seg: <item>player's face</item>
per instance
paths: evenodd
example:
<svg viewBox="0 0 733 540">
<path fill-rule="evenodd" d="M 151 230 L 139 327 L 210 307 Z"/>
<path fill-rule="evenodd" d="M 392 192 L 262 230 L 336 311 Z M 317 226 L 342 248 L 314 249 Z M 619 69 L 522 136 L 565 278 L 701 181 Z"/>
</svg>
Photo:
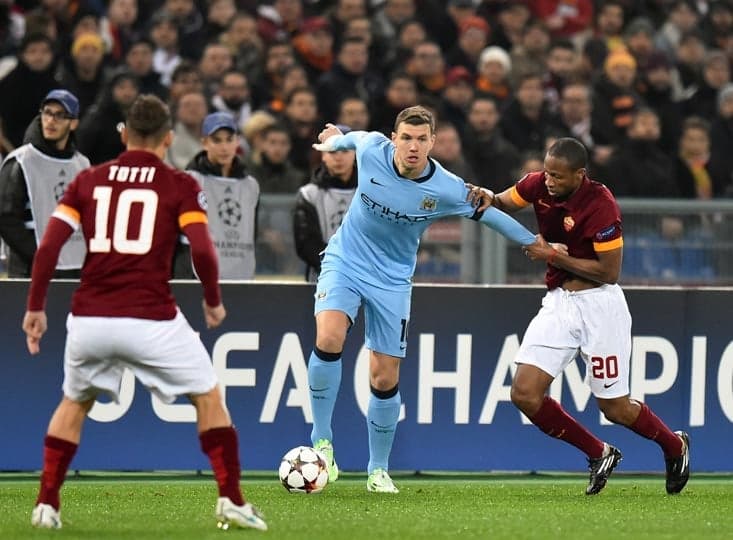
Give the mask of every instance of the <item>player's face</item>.
<svg viewBox="0 0 733 540">
<path fill-rule="evenodd" d="M 65 109 L 59 104 L 52 102 L 44 104 L 41 110 L 41 121 L 43 136 L 48 142 L 55 143 L 61 141 L 65 141 L 72 129 L 74 129 L 78 121 L 70 117 Z"/>
<path fill-rule="evenodd" d="M 221 166 L 228 165 L 232 162 L 236 153 L 239 142 L 238 135 L 227 129 L 219 129 L 209 136 L 204 138 L 203 145 L 207 153 L 207 157 L 211 163 Z"/>
<path fill-rule="evenodd" d="M 576 191 L 580 185 L 585 174 L 585 168 L 576 169 L 572 168 L 566 159 L 550 155 L 546 155 L 544 162 L 544 166 L 545 184 L 549 194 L 553 197 L 560 199 L 566 199 Z"/>
<path fill-rule="evenodd" d="M 429 124 L 413 125 L 403 122 L 398 126 L 397 131 L 392 133 L 392 140 L 395 145 L 395 153 L 394 160 L 400 174 L 409 178 L 415 178 L 419 177 L 427 165 L 428 161 L 428 155 L 432 149 L 435 139 L 435 135 L 431 133 Z"/>
</svg>

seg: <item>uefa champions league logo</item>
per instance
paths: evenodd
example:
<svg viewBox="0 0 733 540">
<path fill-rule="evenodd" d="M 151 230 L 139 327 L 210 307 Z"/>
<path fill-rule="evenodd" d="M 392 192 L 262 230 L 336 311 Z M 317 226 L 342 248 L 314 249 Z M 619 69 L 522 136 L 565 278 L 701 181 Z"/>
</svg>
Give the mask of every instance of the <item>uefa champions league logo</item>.
<svg viewBox="0 0 733 540">
<path fill-rule="evenodd" d="M 238 201 L 230 198 L 226 198 L 220 202 L 217 207 L 218 216 L 225 225 L 235 228 L 239 225 L 242 219 L 242 208 Z"/>
<path fill-rule="evenodd" d="M 66 187 L 66 183 L 62 181 L 54 185 L 53 190 L 53 194 L 56 202 L 58 203 L 63 196 L 65 192 Z"/>
</svg>

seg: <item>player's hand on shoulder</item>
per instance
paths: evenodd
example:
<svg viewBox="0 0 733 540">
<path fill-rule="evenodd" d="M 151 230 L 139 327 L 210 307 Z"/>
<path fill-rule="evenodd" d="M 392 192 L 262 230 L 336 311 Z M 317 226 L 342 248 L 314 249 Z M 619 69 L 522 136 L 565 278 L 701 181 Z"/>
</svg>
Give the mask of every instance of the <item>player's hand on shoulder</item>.
<svg viewBox="0 0 733 540">
<path fill-rule="evenodd" d="M 494 201 L 495 195 L 493 191 L 485 188 L 468 183 L 465 183 L 469 190 L 466 199 L 466 200 L 476 207 L 478 211 L 484 211 L 492 205 Z"/>
<path fill-rule="evenodd" d="M 218 327 L 222 323 L 226 316 L 226 310 L 223 304 L 220 304 L 216 306 L 210 306 L 206 304 L 205 299 L 203 302 L 203 308 L 205 319 L 206 324 L 209 329 Z"/>
<path fill-rule="evenodd" d="M 341 130 L 335 125 L 331 123 L 327 123 L 325 128 L 319 133 L 318 138 L 319 143 L 313 144 L 313 148 L 319 151 L 329 151 L 333 149 L 333 142 L 335 137 L 342 135 Z"/>
<path fill-rule="evenodd" d="M 40 352 L 40 341 L 47 328 L 47 318 L 44 311 L 26 311 L 23 321 L 22 326 L 23 329 L 26 334 L 27 347 L 30 353 L 34 355 Z"/>
</svg>

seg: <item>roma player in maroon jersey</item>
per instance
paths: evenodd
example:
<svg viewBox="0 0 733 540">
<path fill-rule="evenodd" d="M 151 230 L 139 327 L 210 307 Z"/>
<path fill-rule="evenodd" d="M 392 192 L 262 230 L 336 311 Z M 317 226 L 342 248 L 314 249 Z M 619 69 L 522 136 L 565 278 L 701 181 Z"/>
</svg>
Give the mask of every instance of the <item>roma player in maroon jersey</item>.
<svg viewBox="0 0 733 540">
<path fill-rule="evenodd" d="M 586 364 L 591 390 L 607 420 L 625 426 L 660 445 L 666 460 L 666 489 L 668 493 L 680 493 L 689 479 L 689 437 L 684 431 L 673 432 L 644 404 L 629 397 L 629 367 L 631 347 L 631 318 L 622 289 L 617 283 L 621 271 L 623 239 L 620 210 L 611 192 L 602 184 L 589 179 L 586 174 L 587 153 L 583 145 L 574 138 L 560 138 L 548 149 L 544 162 L 544 171 L 527 174 L 514 186 L 493 197 L 493 205 L 509 213 L 533 204 L 540 232 L 537 243 L 524 248 L 530 259 L 547 261 L 546 283 L 548 290 L 539 311 L 527 328 L 516 361 L 518 365 L 512 384 L 511 397 L 514 404 L 544 433 L 574 445 L 588 455 L 590 478 L 585 494 L 592 495 L 602 491 L 610 474 L 623 457 L 619 450 L 597 438 L 567 413 L 558 402 L 546 395 L 549 385 L 579 353 Z M 568 253 L 554 249 L 548 242 L 566 244 Z M 493 196 L 484 190 L 481 197 L 487 203 Z M 479 197 L 480 188 L 474 188 L 472 195 Z"/>
<path fill-rule="evenodd" d="M 161 160 L 172 140 L 169 109 L 155 96 L 139 96 L 132 106 L 121 134 L 127 149 L 116 159 L 81 172 L 68 187 L 51 219 L 35 256 L 26 312 L 23 322 L 30 354 L 38 353 L 41 338 L 47 327 L 45 308 L 47 291 L 62 245 L 80 225 L 87 244 L 87 254 L 67 322 L 68 333 L 64 357 L 63 397 L 51 419 L 44 443 L 44 458 L 40 490 L 31 521 L 35 527 L 60 528 L 60 491 L 65 475 L 79 444 L 83 423 L 99 392 L 118 400 L 124 368 L 129 368 L 143 384 L 165 402 L 173 402 L 177 396 L 187 395 L 196 408 L 200 446 L 209 458 L 219 488 L 216 515 L 221 527 L 232 525 L 267 530 L 267 526 L 255 507 L 244 501 L 239 483 L 238 437 L 225 406 L 208 353 L 176 305 L 168 283 L 174 249 L 180 232 L 190 240 L 192 257 L 204 291 L 203 311 L 208 328 L 219 326 L 226 314 L 220 295 L 217 258 L 208 232 L 205 197 L 195 179 L 164 164 Z"/>
</svg>

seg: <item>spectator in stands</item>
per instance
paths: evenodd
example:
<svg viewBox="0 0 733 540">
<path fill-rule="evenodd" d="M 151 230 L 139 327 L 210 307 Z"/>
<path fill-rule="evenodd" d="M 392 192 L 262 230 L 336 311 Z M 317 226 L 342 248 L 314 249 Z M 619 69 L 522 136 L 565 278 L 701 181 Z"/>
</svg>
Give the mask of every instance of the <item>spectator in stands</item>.
<svg viewBox="0 0 733 540">
<path fill-rule="evenodd" d="M 257 81 L 249 81 L 254 85 L 252 89 L 253 101 L 260 104 L 267 104 L 270 109 L 276 112 L 281 112 L 284 107 L 285 97 L 281 92 L 283 72 L 286 68 L 296 63 L 292 47 L 288 41 L 276 41 L 269 44 L 265 50 L 263 74 Z"/>
<path fill-rule="evenodd" d="M 207 5 L 205 32 L 205 38 L 207 42 L 218 41 L 221 35 L 229 26 L 237 11 L 237 7 L 234 0 L 208 0 Z"/>
<path fill-rule="evenodd" d="M 100 32 L 105 44 L 105 48 L 112 62 L 116 65 L 120 63 L 124 60 L 126 53 L 135 36 L 133 28 L 138 18 L 138 4 L 137 0 L 110 0 L 106 15 L 100 22 Z"/>
<path fill-rule="evenodd" d="M 627 129 L 627 137 L 611 157 L 607 165 L 607 178 L 603 179 L 605 184 L 609 187 L 616 197 L 652 197 L 656 198 L 679 197 L 679 192 L 675 179 L 673 163 L 669 156 L 660 150 L 659 141 L 661 133 L 659 119 L 652 109 L 641 107 L 632 114 L 630 123 Z"/>
<path fill-rule="evenodd" d="M 646 105 L 653 109 L 661 120 L 661 131 L 660 146 L 665 153 L 673 156 L 676 152 L 683 118 L 680 104 L 676 101 L 674 91 L 675 74 L 667 57 L 661 52 L 655 52 L 650 56 L 637 86 Z"/>
<path fill-rule="evenodd" d="M 293 223 L 294 243 L 298 257 L 306 263 L 305 276 L 306 281 L 315 282 L 320 272 L 320 257 L 329 240 L 339 227 L 357 189 L 357 171 L 355 150 L 340 150 L 322 153 L 322 162 L 312 175 L 309 183 L 299 188 L 293 214 Z M 343 134 L 352 131 L 346 126 L 339 126 Z"/>
<path fill-rule="evenodd" d="M 728 83 L 721 88 L 718 95 L 717 110 L 716 116 L 712 123 L 710 136 L 711 140 L 710 158 L 708 168 L 714 185 L 720 186 L 722 194 L 727 197 L 733 197 L 733 152 L 730 151 L 733 147 L 733 83 Z"/>
<path fill-rule="evenodd" d="M 396 45 L 399 32 L 402 25 L 408 21 L 416 18 L 417 10 L 414 0 L 385 0 L 372 17 L 373 25 L 373 31 L 377 39 L 386 44 Z"/>
<path fill-rule="evenodd" d="M 412 58 L 416 46 L 428 39 L 428 34 L 422 22 L 416 19 L 411 19 L 406 21 L 400 26 L 396 41 L 387 46 L 380 48 L 384 51 L 381 60 L 381 65 L 383 72 L 392 73 L 396 71 L 404 71 L 408 61 Z"/>
<path fill-rule="evenodd" d="M 544 156 L 542 152 L 534 151 L 527 151 L 522 154 L 520 158 L 520 163 L 517 175 L 519 179 L 530 173 L 544 170 Z"/>
<path fill-rule="evenodd" d="M 593 93 L 592 119 L 593 135 L 596 144 L 607 145 L 618 145 L 625 138 L 627 129 L 631 122 L 633 113 L 640 103 L 640 98 L 633 87 L 636 75 L 636 62 L 633 56 L 623 49 L 608 55 L 604 63 L 604 72 L 598 81 L 594 84 Z"/>
<path fill-rule="evenodd" d="M 309 172 L 316 166 L 319 157 L 312 147 L 313 142 L 316 138 L 320 120 L 318 112 L 315 92 L 310 87 L 299 87 L 290 92 L 287 97 L 286 104 L 283 114 L 283 122 L 290 132 L 291 148 L 289 155 L 289 159 L 296 168 Z"/>
<path fill-rule="evenodd" d="M 536 71 L 517 75 L 517 80 L 514 98 L 510 100 L 503 112 L 500 124 L 502 132 L 506 138 L 510 142 L 520 151 L 531 150 L 544 150 L 545 139 L 549 132 L 559 126 L 559 121 L 555 114 L 550 112 L 545 102 L 541 74 Z"/>
<path fill-rule="evenodd" d="M 686 116 L 696 115 L 708 119 L 714 118 L 717 110 L 717 101 L 719 90 L 731 80 L 730 73 L 730 65 L 728 57 L 722 51 L 714 50 L 707 53 L 704 64 L 702 80 L 694 94 L 683 103 L 683 110 Z"/>
<path fill-rule="evenodd" d="M 522 1 L 508 1 L 500 4 L 496 19 L 496 25 L 493 29 L 492 34 L 492 43 L 508 51 L 514 52 L 515 47 L 521 45 L 526 47 L 525 37 L 530 30 L 531 25 L 536 29 L 541 28 L 543 32 L 547 32 L 546 27 L 544 23 L 536 24 L 530 24 L 531 12 L 528 6 L 528 2 Z M 545 34 L 544 38 L 547 45 L 549 42 L 549 36 Z M 534 20 L 539 23 L 540 19 Z"/>
<path fill-rule="evenodd" d="M 676 157 L 675 168 L 676 181 L 680 197 L 691 199 L 708 199 L 720 195 L 723 186 L 715 185 L 709 168 L 710 160 L 710 124 L 701 118 L 695 116 L 686 118 L 682 126 L 678 152 Z"/>
<path fill-rule="evenodd" d="M 204 93 L 210 100 L 216 93 L 222 77 L 226 72 L 231 70 L 233 65 L 233 59 L 228 47 L 219 43 L 209 43 L 204 47 L 198 66 L 199 72 L 201 76 L 204 88 Z"/>
<path fill-rule="evenodd" d="M 323 74 L 319 79 L 317 85 L 318 106 L 321 116 L 327 118 L 336 118 L 340 98 L 351 95 L 358 97 L 368 103 L 369 108 L 373 109 L 384 90 L 384 84 L 380 75 L 372 72 L 368 69 L 369 64 L 368 49 L 367 43 L 358 38 L 346 38 L 341 44 L 336 57 L 336 61 L 330 70 Z"/>
<path fill-rule="evenodd" d="M 179 29 L 179 33 L 180 53 L 183 58 L 195 61 L 201 58 L 201 54 L 204 49 L 205 39 L 205 22 L 203 17 L 193 0 L 164 0 L 162 11 L 172 17 L 176 23 Z"/>
<path fill-rule="evenodd" d="M 173 127 L 174 138 L 167 151 L 166 161 L 176 168 L 181 170 L 203 149 L 202 142 L 202 123 L 208 112 L 206 97 L 200 92 L 194 91 L 184 94 L 179 100 L 175 112 Z"/>
<path fill-rule="evenodd" d="M 674 54 L 682 35 L 696 28 L 700 20 L 700 15 L 697 9 L 696 3 L 692 0 L 674 0 L 671 2 L 667 3 L 667 17 L 665 22 L 655 35 L 654 44 L 656 49 L 661 51 L 670 57 Z"/>
<path fill-rule="evenodd" d="M 528 22 L 526 26 L 522 28 L 520 36 L 515 46 L 507 49 L 502 46 L 502 49 L 511 51 L 512 66 L 515 73 L 520 73 L 532 71 L 536 71 L 543 72 L 546 67 L 546 58 L 548 49 L 551 42 L 550 33 L 542 20 L 535 19 Z"/>
<path fill-rule="evenodd" d="M 220 37 L 220 42 L 228 47 L 234 59 L 234 68 L 247 76 L 250 81 L 259 79 L 262 75 L 262 65 L 265 47 L 262 39 L 257 32 L 257 25 L 256 20 L 249 12 L 238 11 L 232 20 L 228 28 Z"/>
<path fill-rule="evenodd" d="M 367 10 L 367 0 L 336 0 L 333 8 L 328 15 L 329 24 L 333 33 L 335 49 L 338 50 L 345 36 L 347 27 L 352 20 L 359 19 L 369 21 Z M 370 30 L 369 22 L 366 29 Z M 370 39 L 372 32 L 368 31 Z"/>
<path fill-rule="evenodd" d="M 733 33 L 733 4 L 726 0 L 712 2 L 709 6 L 708 12 L 703 24 L 703 33 L 707 38 L 707 42 L 710 47 L 714 49 L 725 49 L 724 45 Z"/>
<path fill-rule="evenodd" d="M 125 64 L 138 81 L 139 93 L 144 94 L 151 94 L 155 95 L 164 101 L 168 99 L 168 88 L 160 82 L 160 74 L 153 69 L 153 53 L 156 46 L 148 39 L 138 39 L 131 44 L 125 57 Z"/>
<path fill-rule="evenodd" d="M 533 15 L 539 19 L 544 20 L 553 37 L 570 38 L 579 37 L 590 29 L 593 19 L 593 0 L 575 0 L 571 2 L 564 0 L 538 0 L 530 3 Z"/>
<path fill-rule="evenodd" d="M 294 194 L 307 178 L 306 172 L 295 167 L 290 161 L 288 157 L 291 147 L 290 133 L 287 128 L 279 124 L 266 126 L 261 133 L 262 140 L 260 148 L 255 148 L 245 159 L 245 164 L 249 172 L 258 180 L 262 193 L 285 193 Z"/>
<path fill-rule="evenodd" d="M 613 52 L 625 46 L 622 34 L 625 20 L 624 0 L 609 0 L 600 3 L 597 7 L 596 16 L 595 32 L 593 38 L 590 40 L 602 45 L 608 52 Z"/>
<path fill-rule="evenodd" d="M 356 97 L 346 97 L 340 101 L 336 118 L 337 123 L 341 125 L 348 126 L 351 130 L 358 131 L 367 131 L 370 126 L 370 114 L 366 102 L 360 98 Z"/>
<path fill-rule="evenodd" d="M 104 43 L 100 35 L 95 33 L 85 33 L 79 35 L 73 42 L 71 49 L 71 55 L 59 64 L 55 76 L 59 86 L 72 92 L 79 99 L 80 111 L 80 119 L 95 101 L 103 86 L 105 78 L 105 71 L 103 63 L 104 55 Z"/>
<path fill-rule="evenodd" d="M 486 47 L 489 41 L 490 31 L 489 23 L 483 18 L 475 15 L 464 18 L 460 23 L 459 28 L 458 40 L 452 48 L 448 50 L 445 56 L 447 66 L 462 66 L 470 71 L 472 75 L 476 74 L 480 54 Z"/>
<path fill-rule="evenodd" d="M 579 56 L 572 42 L 565 39 L 557 39 L 549 46 L 546 62 L 547 69 L 544 74 L 543 83 L 545 100 L 548 107 L 551 112 L 556 113 L 558 110 L 561 93 L 568 79 L 575 74 L 579 63 Z"/>
<path fill-rule="evenodd" d="M 706 47 L 702 35 L 696 31 L 692 31 L 682 36 L 678 45 L 674 59 L 675 67 L 679 75 L 681 91 L 676 96 L 678 100 L 688 99 L 695 93 L 702 78 L 702 73 L 707 53 Z"/>
<path fill-rule="evenodd" d="M 231 69 L 223 74 L 215 94 L 211 100 L 211 107 L 212 111 L 226 112 L 230 114 L 234 117 L 237 126 L 242 126 L 247 122 L 253 111 L 253 106 L 251 102 L 249 85 L 247 77 L 242 73 Z"/>
<path fill-rule="evenodd" d="M 246 123 L 240 128 L 245 139 L 249 150 L 248 154 L 255 152 L 261 152 L 263 147 L 263 133 L 265 129 L 278 123 L 277 118 L 264 110 L 259 110 L 254 112 Z"/>
<path fill-rule="evenodd" d="M 638 17 L 630 21 L 624 33 L 625 42 L 627 51 L 634 57 L 637 67 L 643 69 L 646 65 L 648 58 L 655 51 L 653 38 L 654 40 L 655 29 L 652 22 L 648 19 L 643 17 Z"/>
<path fill-rule="evenodd" d="M 282 96 L 275 99 L 269 103 L 266 109 L 277 115 L 282 115 L 286 106 L 286 98 L 295 90 L 299 88 L 312 88 L 309 83 L 306 70 L 303 66 L 297 63 L 293 63 L 282 68 L 282 72 L 277 76 L 278 86 L 272 89 L 273 95 Z"/>
<path fill-rule="evenodd" d="M 9 249 L 8 258 L 8 277 L 25 278 L 30 277 L 33 259 L 48 222 L 67 186 L 78 173 L 89 166 L 89 160 L 77 150 L 74 138 L 74 132 L 78 125 L 79 103 L 75 96 L 66 90 L 56 89 L 48 93 L 40 103 L 41 112 L 30 124 L 26 137 L 28 142 L 9 154 L 0 167 L 0 235 Z M 78 232 L 61 253 L 57 268 L 56 277 L 77 278 L 86 252 L 83 238 Z"/>
<path fill-rule="evenodd" d="M 476 175 L 467 160 L 463 153 L 461 138 L 458 130 L 455 125 L 449 122 L 437 122 L 435 129 L 435 139 L 433 147 L 430 152 L 430 156 L 439 161 L 444 168 L 467 181 L 476 182 Z"/>
<path fill-rule="evenodd" d="M 404 72 L 395 72 L 391 77 L 384 95 L 384 103 L 380 104 L 374 112 L 373 117 L 373 124 L 377 130 L 388 136 L 391 134 L 394 126 L 394 119 L 399 112 L 403 109 L 418 104 L 418 99 L 417 86 L 414 79 L 408 74 Z"/>
<path fill-rule="evenodd" d="M 464 153 L 475 175 L 475 182 L 479 185 L 499 192 L 511 184 L 514 172 L 518 166 L 519 158 L 519 153 L 515 146 L 504 138 L 499 127 L 500 116 L 496 101 L 487 96 L 477 96 L 473 101 L 469 109 L 467 127 L 463 142 Z"/>
<path fill-rule="evenodd" d="M 385 49 L 381 43 L 374 39 L 371 28 L 372 24 L 371 20 L 368 16 L 364 16 L 351 19 L 347 22 L 340 40 L 335 47 L 337 51 L 340 47 L 341 43 L 347 39 L 359 39 L 363 41 L 367 44 L 369 62 L 368 69 L 373 72 L 378 74 L 384 71 L 383 67 L 386 61 L 385 54 Z"/>
<path fill-rule="evenodd" d="M 449 69 L 446 74 L 446 85 L 442 93 L 439 111 L 439 117 L 444 121 L 449 122 L 455 126 L 459 133 L 465 133 L 466 118 L 469 107 L 473 100 L 475 93 L 475 89 L 472 75 L 464 66 L 456 66 Z"/>
<path fill-rule="evenodd" d="M 156 14 L 153 18 L 150 32 L 150 36 L 155 46 L 153 54 L 153 69 L 160 75 L 160 81 L 164 86 L 169 87 L 171 83 L 173 73 L 175 69 L 180 63 L 182 59 L 179 53 L 179 31 L 174 19 L 168 13 L 161 11 Z"/>
<path fill-rule="evenodd" d="M 318 16 L 303 20 L 298 33 L 292 41 L 298 62 L 306 68 L 310 85 L 315 85 L 321 76 L 330 70 L 334 62 L 333 47 L 333 37 L 328 19 Z"/>
<path fill-rule="evenodd" d="M 257 23 L 258 32 L 266 45 L 277 41 L 290 40 L 298 31 L 302 22 L 304 9 L 302 0 L 274 0 L 271 5 L 259 5 L 257 12 L 258 16 Z"/>
<path fill-rule="evenodd" d="M 187 60 L 182 60 L 180 64 L 175 68 L 171 76 L 171 84 L 169 90 L 169 102 L 174 109 L 180 97 L 185 94 L 192 92 L 203 92 L 203 85 L 200 73 L 195 65 Z"/>
<path fill-rule="evenodd" d="M 13 147 L 5 149 L 9 151 L 23 144 L 23 135 L 29 123 L 38 113 L 38 105 L 50 90 L 54 88 L 57 84 L 53 77 L 53 45 L 50 39 L 44 34 L 30 34 L 23 37 L 18 53 L 18 62 L 15 68 L 0 80 L 0 119 L 5 137 Z"/>
<path fill-rule="evenodd" d="M 490 46 L 483 50 L 480 56 L 477 67 L 478 75 L 475 83 L 476 89 L 478 94 L 491 96 L 500 104 L 506 103 L 512 95 L 509 80 L 512 70 L 512 61 L 510 55 L 504 50 L 497 46 Z"/>
<path fill-rule="evenodd" d="M 92 164 L 97 164 L 114 158 L 125 149 L 120 137 L 119 125 L 124 124 L 127 111 L 139 93 L 139 89 L 137 80 L 132 73 L 122 67 L 112 74 L 109 80 L 105 85 L 97 101 L 90 109 L 80 124 L 77 133 L 79 150 L 88 157 Z"/>
<path fill-rule="evenodd" d="M 408 71 L 416 81 L 421 103 L 429 105 L 434 108 L 445 85 L 445 74 L 446 64 L 439 46 L 436 42 L 430 41 L 426 41 L 417 45 L 414 50 L 414 54 L 412 58 L 408 63 Z"/>
</svg>

